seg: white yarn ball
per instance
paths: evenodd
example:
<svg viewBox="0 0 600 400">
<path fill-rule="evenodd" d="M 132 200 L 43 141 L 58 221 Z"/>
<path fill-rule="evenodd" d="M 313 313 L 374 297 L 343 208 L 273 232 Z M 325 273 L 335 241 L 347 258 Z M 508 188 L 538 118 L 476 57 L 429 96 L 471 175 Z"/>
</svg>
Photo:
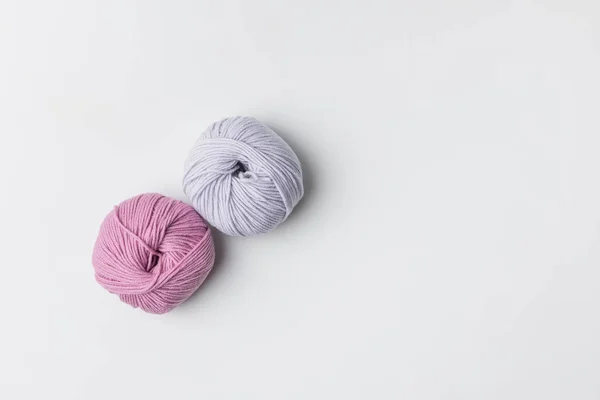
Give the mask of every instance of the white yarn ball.
<svg viewBox="0 0 600 400">
<path fill-rule="evenodd" d="M 302 197 L 304 193 L 301 166 L 296 155 L 287 143 L 266 125 L 250 117 L 232 117 L 212 124 L 199 138 L 186 160 L 183 182 L 183 190 L 190 199 L 193 207 L 214 227 L 229 235 L 247 236 L 261 234 L 271 231 L 287 218 Z"/>
</svg>

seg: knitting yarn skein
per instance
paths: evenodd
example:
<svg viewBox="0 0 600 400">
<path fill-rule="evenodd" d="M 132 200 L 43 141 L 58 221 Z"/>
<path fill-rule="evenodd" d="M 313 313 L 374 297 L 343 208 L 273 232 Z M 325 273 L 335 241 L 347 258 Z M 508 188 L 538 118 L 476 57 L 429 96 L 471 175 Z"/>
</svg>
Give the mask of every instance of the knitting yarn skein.
<svg viewBox="0 0 600 400">
<path fill-rule="evenodd" d="M 183 189 L 194 207 L 209 223 L 221 231 L 230 235 L 247 236 L 270 232 L 288 217 L 304 194 L 301 166 L 297 156 L 287 143 L 267 126 L 251 117 L 232 117 L 213 123 L 199 138 L 189 155 L 184 167 Z"/>
<path fill-rule="evenodd" d="M 93 252 L 93 263 L 97 282 L 110 292 L 118 295 L 122 301 L 150 313 L 161 314 L 168 312 L 183 302 L 202 284 L 214 265 L 215 253 L 211 232 L 205 221 L 195 211 L 192 207 L 181 202 L 158 194 L 143 194 L 124 201 L 110 212 L 103 221 Z"/>
</svg>

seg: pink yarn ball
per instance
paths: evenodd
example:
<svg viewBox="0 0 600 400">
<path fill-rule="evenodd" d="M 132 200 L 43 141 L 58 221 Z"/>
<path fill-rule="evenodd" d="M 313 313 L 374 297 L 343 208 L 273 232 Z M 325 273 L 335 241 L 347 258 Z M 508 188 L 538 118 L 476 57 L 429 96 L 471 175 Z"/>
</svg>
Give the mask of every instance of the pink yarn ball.
<svg viewBox="0 0 600 400">
<path fill-rule="evenodd" d="M 97 282 L 110 292 L 118 295 L 123 302 L 151 313 L 162 314 L 171 310 L 186 300 L 203 282 L 213 267 L 215 256 L 214 245 L 209 227 L 199 214 L 190 206 L 180 201 L 157 194 L 143 194 L 124 201 L 108 214 L 102 224 L 93 252 L 93 263 Z"/>
</svg>

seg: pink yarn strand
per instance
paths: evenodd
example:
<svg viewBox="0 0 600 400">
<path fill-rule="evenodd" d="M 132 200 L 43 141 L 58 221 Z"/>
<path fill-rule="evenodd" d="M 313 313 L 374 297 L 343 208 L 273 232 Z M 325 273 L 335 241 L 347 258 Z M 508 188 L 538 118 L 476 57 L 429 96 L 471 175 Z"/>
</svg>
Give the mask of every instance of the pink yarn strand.
<svg viewBox="0 0 600 400">
<path fill-rule="evenodd" d="M 145 194 L 127 200 L 119 205 L 105 218 L 94 248 L 93 263 L 96 273 L 96 280 L 108 291 L 119 295 L 121 300 L 135 307 L 139 307 L 148 312 L 161 314 L 169 311 L 187 299 L 202 283 L 213 267 L 215 255 L 211 232 L 207 224 L 191 207 L 179 201 L 156 194 Z"/>
</svg>

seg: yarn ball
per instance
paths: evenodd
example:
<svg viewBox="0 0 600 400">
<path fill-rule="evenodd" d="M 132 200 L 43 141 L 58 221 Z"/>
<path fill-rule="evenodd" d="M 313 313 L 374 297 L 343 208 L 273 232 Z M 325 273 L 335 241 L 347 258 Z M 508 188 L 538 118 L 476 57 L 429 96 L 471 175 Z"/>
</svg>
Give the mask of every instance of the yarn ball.
<svg viewBox="0 0 600 400">
<path fill-rule="evenodd" d="M 95 277 L 98 283 L 111 293 L 119 295 L 122 301 L 150 313 L 161 314 L 168 312 L 186 300 L 203 282 L 214 265 L 215 253 L 210 229 L 200 215 L 190 206 L 180 201 L 157 194 L 143 194 L 124 201 L 113 209 L 104 220 L 94 247 L 92 263 L 95 269 Z"/>
<path fill-rule="evenodd" d="M 303 196 L 304 191 L 301 167 L 298 157 L 287 143 L 266 125 L 251 117 L 233 117 L 212 123 L 196 142 L 185 163 L 183 183 L 183 189 L 194 207 L 209 223 L 228 235 L 247 236 L 261 234 L 271 231 L 286 219 Z"/>
</svg>

